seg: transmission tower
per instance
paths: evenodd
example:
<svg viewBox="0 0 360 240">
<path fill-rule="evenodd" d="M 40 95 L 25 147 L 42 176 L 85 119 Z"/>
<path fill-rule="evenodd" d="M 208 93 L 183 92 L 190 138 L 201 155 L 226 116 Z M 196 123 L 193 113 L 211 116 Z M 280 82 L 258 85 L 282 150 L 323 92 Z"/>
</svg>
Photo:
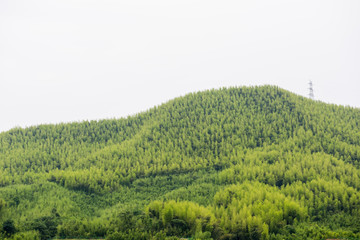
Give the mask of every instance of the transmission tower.
<svg viewBox="0 0 360 240">
<path fill-rule="evenodd" d="M 309 82 L 309 97 L 310 99 L 314 99 L 313 84 L 311 80 Z"/>
</svg>

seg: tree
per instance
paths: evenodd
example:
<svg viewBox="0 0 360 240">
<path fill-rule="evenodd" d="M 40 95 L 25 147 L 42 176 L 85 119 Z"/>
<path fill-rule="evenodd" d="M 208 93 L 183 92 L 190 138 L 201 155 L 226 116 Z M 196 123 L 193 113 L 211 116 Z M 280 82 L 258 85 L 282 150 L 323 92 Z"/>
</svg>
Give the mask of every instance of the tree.
<svg viewBox="0 0 360 240">
<path fill-rule="evenodd" d="M 4 213 L 6 204 L 5 201 L 0 198 L 0 220 L 1 222 L 2 217 Z"/>
<path fill-rule="evenodd" d="M 10 219 L 8 220 L 6 220 L 3 224 L 2 229 L 5 234 L 9 236 L 14 235 L 12 234 L 16 233 L 16 229 L 14 223 L 14 221 Z"/>
<path fill-rule="evenodd" d="M 46 216 L 35 219 L 34 222 L 32 224 L 32 228 L 40 233 L 40 236 L 41 240 L 44 240 L 52 238 L 56 235 L 57 231 L 57 223 L 54 217 Z"/>
</svg>

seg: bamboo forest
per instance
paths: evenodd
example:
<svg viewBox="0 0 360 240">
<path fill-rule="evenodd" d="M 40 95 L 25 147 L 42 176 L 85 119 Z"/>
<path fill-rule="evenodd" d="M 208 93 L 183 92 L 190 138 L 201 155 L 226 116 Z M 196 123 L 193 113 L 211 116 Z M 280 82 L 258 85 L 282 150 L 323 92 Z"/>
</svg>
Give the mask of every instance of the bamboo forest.
<svg viewBox="0 0 360 240">
<path fill-rule="evenodd" d="M 132 240 L 219 239 L 223 240 L 248 239 L 360 239 L 360 109 L 346 106 L 323 103 L 300 96 L 275 86 L 257 86 L 253 87 L 233 87 L 190 93 L 126 118 L 43 125 L 13 129 L 0 133 L 0 239 L 81 239 Z"/>
</svg>

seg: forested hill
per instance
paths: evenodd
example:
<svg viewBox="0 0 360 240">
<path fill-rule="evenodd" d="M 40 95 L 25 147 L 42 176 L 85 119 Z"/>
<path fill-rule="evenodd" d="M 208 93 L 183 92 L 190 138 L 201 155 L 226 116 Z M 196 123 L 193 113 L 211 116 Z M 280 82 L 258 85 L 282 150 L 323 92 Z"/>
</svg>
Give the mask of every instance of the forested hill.
<svg viewBox="0 0 360 240">
<path fill-rule="evenodd" d="M 18 238 L 81 237 L 106 237 L 110 239 L 160 239 L 182 237 L 192 237 L 200 239 L 315 239 L 345 237 L 360 238 L 360 109 L 327 104 L 305 98 L 273 86 L 254 87 L 227 88 L 189 94 L 125 119 L 119 119 L 52 125 L 42 125 L 25 129 L 17 128 L 0 134 L 0 225 L 13 227 L 14 232 L 3 230 L 0 237 Z"/>
</svg>

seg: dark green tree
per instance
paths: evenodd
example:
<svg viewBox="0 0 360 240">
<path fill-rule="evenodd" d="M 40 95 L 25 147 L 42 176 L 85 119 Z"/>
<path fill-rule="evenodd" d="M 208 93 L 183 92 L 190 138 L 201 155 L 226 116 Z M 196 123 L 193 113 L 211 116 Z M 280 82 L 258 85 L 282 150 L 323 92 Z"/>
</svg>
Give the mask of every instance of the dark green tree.
<svg viewBox="0 0 360 240">
<path fill-rule="evenodd" d="M 9 219 L 5 221 L 2 226 L 2 231 L 8 236 L 10 236 L 16 233 L 16 228 L 14 224 L 14 221 L 11 219 Z"/>
<path fill-rule="evenodd" d="M 56 219 L 53 217 L 48 216 L 44 216 L 36 219 L 32 222 L 31 227 L 34 230 L 38 231 L 42 240 L 45 240 L 53 238 L 56 235 L 57 231 L 57 224 L 58 226 Z"/>
</svg>

